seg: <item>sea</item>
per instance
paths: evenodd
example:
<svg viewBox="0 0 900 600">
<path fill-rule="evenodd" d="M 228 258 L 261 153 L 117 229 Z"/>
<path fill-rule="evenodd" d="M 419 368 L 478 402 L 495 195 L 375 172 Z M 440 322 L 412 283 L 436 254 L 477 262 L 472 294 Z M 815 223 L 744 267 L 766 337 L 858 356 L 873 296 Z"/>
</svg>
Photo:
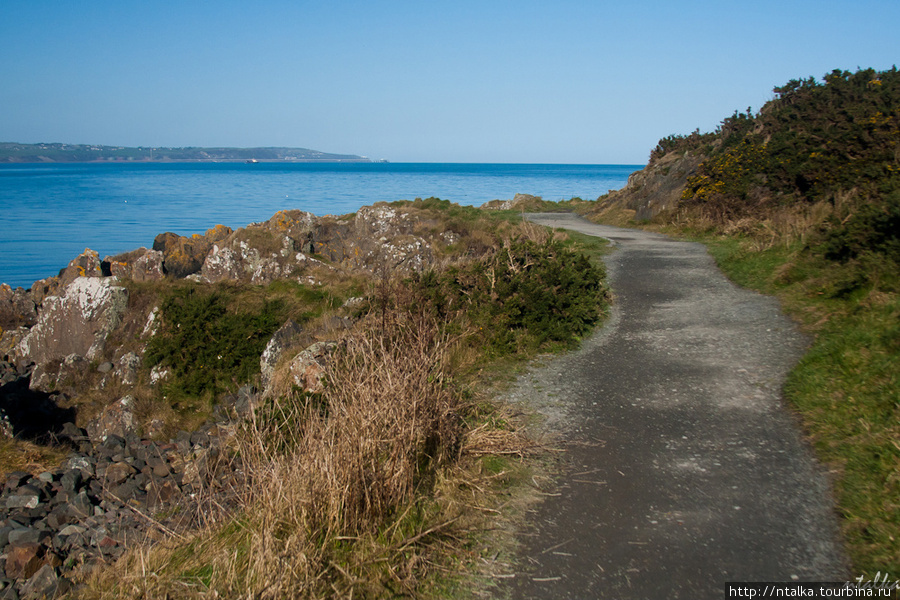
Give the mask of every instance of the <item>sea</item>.
<svg viewBox="0 0 900 600">
<path fill-rule="evenodd" d="M 436 197 L 464 205 L 480 205 L 493 199 L 511 199 L 518 193 L 540 196 L 546 200 L 593 199 L 625 186 L 628 176 L 643 165 L 480 164 L 400 163 L 60 163 L 0 164 L 0 283 L 28 288 L 35 281 L 56 274 L 88 247 L 103 257 L 151 245 L 156 235 L 167 231 L 183 235 L 202 233 L 219 223 L 235 229 L 267 219 L 279 210 L 298 209 L 320 216 L 349 214 L 377 202 Z"/>
</svg>

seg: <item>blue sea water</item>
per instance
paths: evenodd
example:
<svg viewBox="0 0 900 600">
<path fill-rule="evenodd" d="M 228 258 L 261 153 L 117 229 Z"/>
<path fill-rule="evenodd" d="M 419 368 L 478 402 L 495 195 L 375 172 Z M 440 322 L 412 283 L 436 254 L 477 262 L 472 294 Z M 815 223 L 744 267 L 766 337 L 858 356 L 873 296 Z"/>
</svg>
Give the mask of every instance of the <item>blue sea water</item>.
<svg viewBox="0 0 900 600">
<path fill-rule="evenodd" d="M 218 223 L 236 228 L 267 219 L 281 209 L 300 209 L 321 216 L 347 214 L 372 203 L 434 196 L 464 205 L 479 205 L 492 199 L 510 199 L 519 192 L 556 200 L 578 197 L 591 200 L 625 185 L 627 178 L 640 165 L 447 164 L 433 163 L 166 163 L 119 164 L 89 163 L 69 164 L 0 164 L 0 282 L 28 288 L 35 280 L 56 274 L 87 247 L 97 251 L 101 257 L 151 245 L 156 234 L 169 231 L 184 235 L 204 232 Z"/>
</svg>

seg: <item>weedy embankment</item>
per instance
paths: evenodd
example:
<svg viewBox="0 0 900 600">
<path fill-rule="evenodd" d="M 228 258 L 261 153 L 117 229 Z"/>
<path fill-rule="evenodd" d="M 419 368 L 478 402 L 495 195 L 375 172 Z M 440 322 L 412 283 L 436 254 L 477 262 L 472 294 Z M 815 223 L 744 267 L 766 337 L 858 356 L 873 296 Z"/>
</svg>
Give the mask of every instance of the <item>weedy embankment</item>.
<svg viewBox="0 0 900 600">
<path fill-rule="evenodd" d="M 461 233 L 459 247 L 479 250 L 446 257 L 440 267 L 400 279 L 384 275 L 369 282 L 368 311 L 342 337 L 326 370 L 321 393 L 291 391 L 260 405 L 232 441 L 228 458 L 239 463 L 248 483 L 235 491 L 237 510 L 208 513 L 204 530 L 172 536 L 128 553 L 112 570 L 96 572 L 79 592 L 86 598 L 360 598 L 444 596 L 460 588 L 463 578 L 477 576 L 487 544 L 481 539 L 497 517 L 509 518 L 506 502 L 519 474 L 528 468 L 517 461 L 534 448 L 507 410 L 490 402 L 481 390 L 488 373 L 496 373 L 497 365 L 572 345 L 600 321 L 607 297 L 602 270 L 573 249 L 574 242 L 531 225 L 509 225 L 506 215 L 488 225 L 468 209 L 418 201 L 414 208 L 448 213 Z"/>
</svg>

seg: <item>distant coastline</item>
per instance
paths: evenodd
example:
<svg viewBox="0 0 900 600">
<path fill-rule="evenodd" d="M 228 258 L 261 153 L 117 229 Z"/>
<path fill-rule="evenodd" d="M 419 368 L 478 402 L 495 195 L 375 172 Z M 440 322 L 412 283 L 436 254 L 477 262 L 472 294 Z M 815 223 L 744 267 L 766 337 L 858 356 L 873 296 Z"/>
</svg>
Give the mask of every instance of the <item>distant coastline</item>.
<svg viewBox="0 0 900 600">
<path fill-rule="evenodd" d="M 54 143 L 26 144 L 11 142 L 0 142 L 0 163 L 71 163 L 76 162 L 109 163 L 128 163 L 151 162 L 158 163 L 181 162 L 238 162 L 251 163 L 274 162 L 342 162 L 365 163 L 372 162 L 369 158 L 357 155 L 328 153 L 305 148 L 273 147 L 242 148 L 220 147 L 133 147 Z"/>
</svg>

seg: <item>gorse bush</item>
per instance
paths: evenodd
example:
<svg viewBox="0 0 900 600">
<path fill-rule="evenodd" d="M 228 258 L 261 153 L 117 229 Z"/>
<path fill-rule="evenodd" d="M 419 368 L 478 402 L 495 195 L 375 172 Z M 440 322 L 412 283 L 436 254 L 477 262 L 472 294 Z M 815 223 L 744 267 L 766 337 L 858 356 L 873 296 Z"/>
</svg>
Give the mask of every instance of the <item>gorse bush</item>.
<svg viewBox="0 0 900 600">
<path fill-rule="evenodd" d="M 895 68 L 881 73 L 867 68 L 853 73 L 837 70 L 825 76 L 822 84 L 813 78 L 792 81 L 774 90 L 777 96 L 753 116 L 749 110 L 725 119 L 706 149 L 707 159 L 689 181 L 683 197 L 686 202 L 706 205 L 729 216 L 741 207 L 733 199 L 763 201 L 774 205 L 827 200 L 840 190 L 866 188 L 899 171 L 897 138 L 900 133 L 900 75 Z M 755 214 L 755 206 L 744 202 L 744 214 Z M 731 212 L 717 203 L 731 202 Z M 670 141 L 666 147 L 681 148 Z"/>
<path fill-rule="evenodd" d="M 881 254 L 900 267 L 900 177 L 892 182 L 890 191 L 884 193 L 883 202 L 864 204 L 843 219 L 839 219 L 835 216 L 830 217 L 823 226 L 824 238 L 823 246 L 824 256 L 829 259 L 844 262 L 857 258 L 867 253 Z"/>
<path fill-rule="evenodd" d="M 571 346 L 600 320 L 607 292 L 602 282 L 604 274 L 585 257 L 564 247 L 560 242 L 549 239 L 539 242 L 517 237 L 489 256 L 440 271 L 421 274 L 417 282 L 420 290 L 437 312 L 446 319 L 462 315 L 496 353 L 503 354 L 517 351 L 519 342 L 535 348 L 551 341 Z"/>
<path fill-rule="evenodd" d="M 674 136 L 661 141 L 658 152 L 698 148 L 705 156 L 696 173 L 687 180 L 677 218 L 681 222 L 708 226 L 721 233 L 755 236 L 766 244 L 802 242 L 810 255 L 835 264 L 830 294 L 845 295 L 875 287 L 894 291 L 900 274 L 900 87 L 900 75 L 895 68 L 880 73 L 868 68 L 854 73 L 837 70 L 818 81 L 814 78 L 795 80 L 775 89 L 776 97 L 754 115 L 749 109 L 724 120 L 715 134 L 692 135 L 690 139 Z"/>
<path fill-rule="evenodd" d="M 148 367 L 158 366 L 171 370 L 171 379 L 165 388 L 168 393 L 195 396 L 208 393 L 214 396 L 237 384 L 246 383 L 259 372 L 259 357 L 272 334 L 280 324 L 280 302 L 266 302 L 258 312 L 236 312 L 229 309 L 226 295 L 213 290 L 197 286 L 176 288 L 165 298 L 160 307 L 162 330 L 150 339 L 145 357 Z"/>
</svg>

